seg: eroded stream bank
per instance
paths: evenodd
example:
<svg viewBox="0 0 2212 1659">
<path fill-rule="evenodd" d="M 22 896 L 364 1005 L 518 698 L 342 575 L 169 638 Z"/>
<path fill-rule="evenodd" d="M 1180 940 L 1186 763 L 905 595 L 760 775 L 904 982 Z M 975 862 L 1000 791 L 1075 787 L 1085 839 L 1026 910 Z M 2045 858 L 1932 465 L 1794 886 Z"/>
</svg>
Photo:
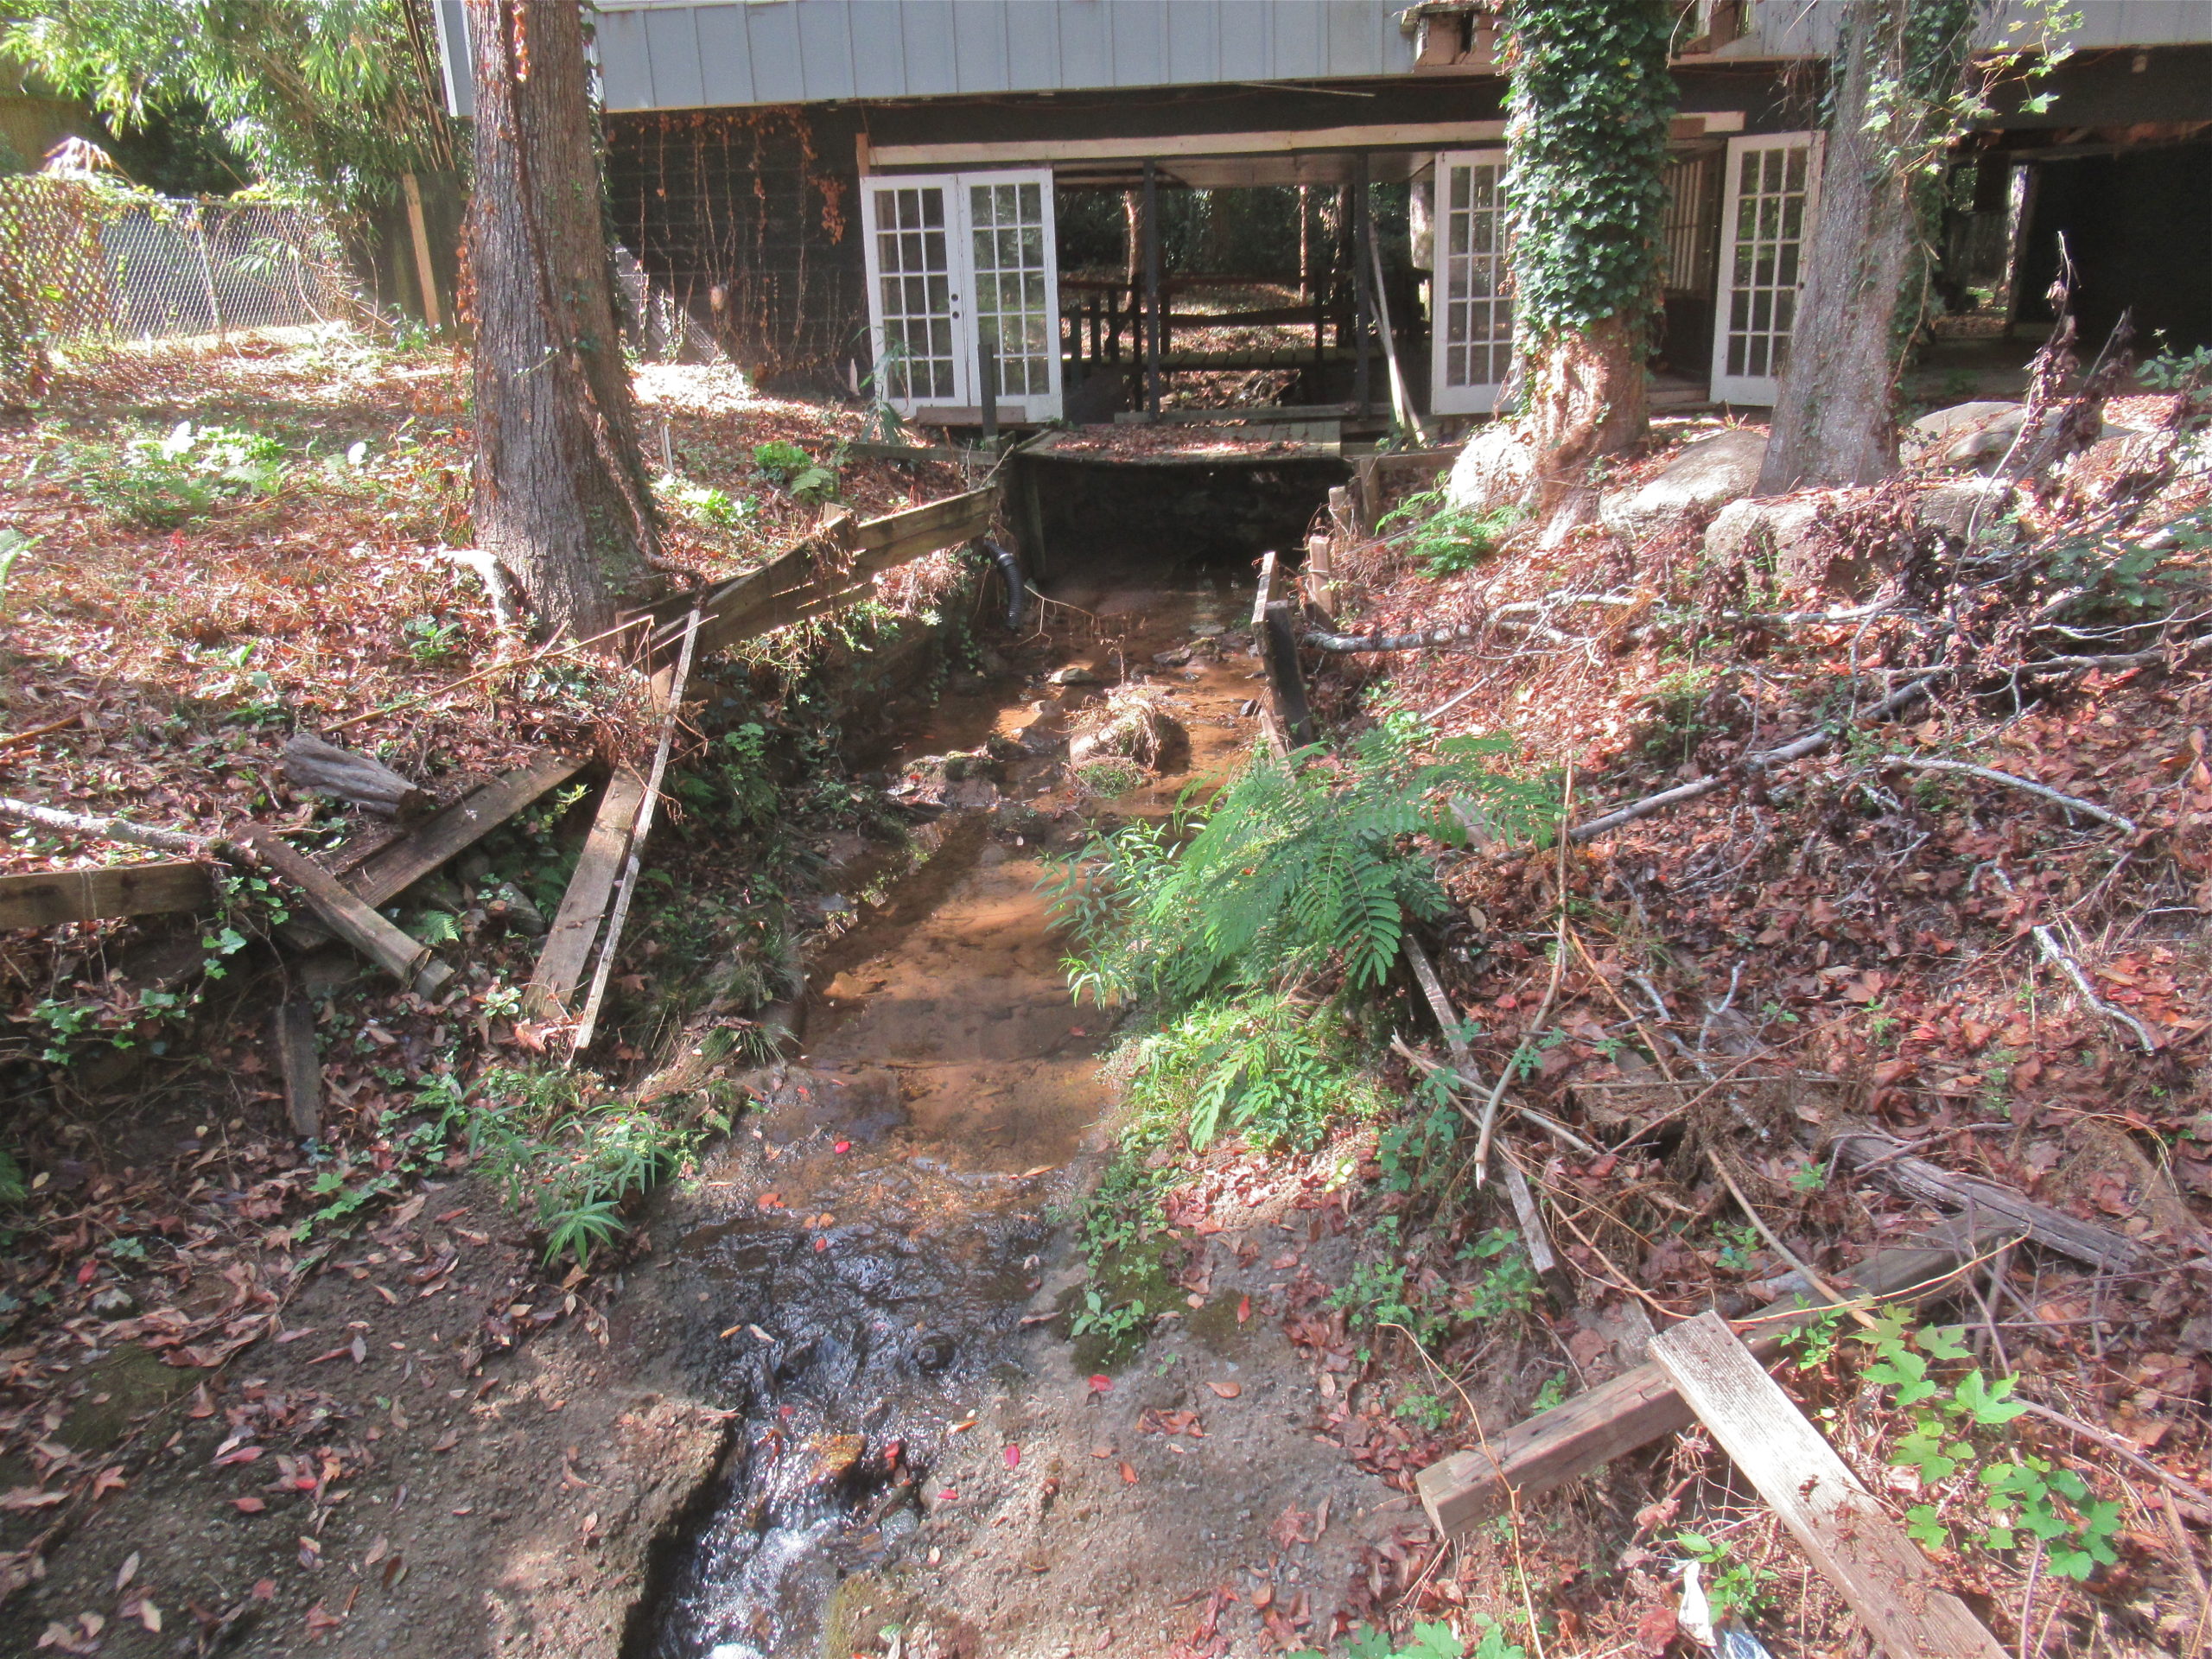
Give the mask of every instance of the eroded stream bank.
<svg viewBox="0 0 2212 1659">
<path fill-rule="evenodd" d="M 1225 1253 L 1223 1281 L 1107 1389 L 1077 1371 L 1054 1308 L 1082 1272 L 1059 1224 L 1110 1141 L 1111 1088 L 1098 1074 L 1108 1017 L 1071 1001 L 1039 880 L 1102 814 L 1165 811 L 1190 779 L 1219 773 L 1254 740 L 1255 668 L 1235 627 L 1250 589 L 1203 573 L 1175 583 L 1150 569 L 1142 582 L 1109 574 L 1053 594 L 1096 620 L 1057 611 L 1060 644 L 1033 643 L 988 687 L 948 696 L 889 756 L 896 794 L 944 811 L 918 833 L 919 859 L 812 952 L 804 1051 L 760 1078 L 762 1103 L 660 1225 L 662 1295 L 682 1316 L 681 1366 L 706 1405 L 737 1414 L 726 1465 L 694 1534 L 669 1550 L 630 1630 L 634 1659 L 721 1659 L 835 1652 L 1045 1654 L 1153 1647 L 1195 1622 L 1183 1599 L 1214 1590 L 1236 1556 L 1323 1549 L 1321 1542 L 1268 1541 L 1285 1505 L 1369 1510 L 1393 1495 L 1312 1446 L 1306 1372 L 1240 1284 L 1260 1252 Z M 1065 735 L 1123 677 L 1147 682 L 1188 734 L 1158 772 L 1113 798 L 1124 776 L 1068 765 Z M 1192 1412 L 1188 1440 L 1143 1433 L 1146 1412 Z"/>
</svg>

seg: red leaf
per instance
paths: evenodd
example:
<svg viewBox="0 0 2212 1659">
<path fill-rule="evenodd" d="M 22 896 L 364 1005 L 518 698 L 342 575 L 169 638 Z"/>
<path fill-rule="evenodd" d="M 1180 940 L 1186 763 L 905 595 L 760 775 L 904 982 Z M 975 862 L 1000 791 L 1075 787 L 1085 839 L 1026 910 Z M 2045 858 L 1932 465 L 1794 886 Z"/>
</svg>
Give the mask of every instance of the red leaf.
<svg viewBox="0 0 2212 1659">
<path fill-rule="evenodd" d="M 1089 1389 L 1092 1395 L 1110 1392 L 1114 1386 L 1112 1379 L 1106 1375 L 1094 1375 L 1089 1378 Z"/>
<path fill-rule="evenodd" d="M 1021 1454 L 1019 1446 L 1014 1444 L 1007 1444 L 1002 1450 L 1002 1454 L 1006 1466 L 1010 1471 L 1016 1469 L 1020 1466 Z"/>
<path fill-rule="evenodd" d="M 851 1143 L 849 1140 L 841 1140 L 835 1142 L 833 1146 L 833 1151 L 840 1155 L 850 1150 Z"/>
<path fill-rule="evenodd" d="M 1249 1294 L 1240 1297 L 1236 1312 L 1237 1321 L 1241 1324 L 1248 1321 L 1250 1314 L 1251 1307 Z"/>
<path fill-rule="evenodd" d="M 247 1496 L 231 1500 L 239 1512 L 246 1514 L 255 1514 L 262 1512 L 266 1507 L 265 1501 L 257 1497 Z"/>
</svg>

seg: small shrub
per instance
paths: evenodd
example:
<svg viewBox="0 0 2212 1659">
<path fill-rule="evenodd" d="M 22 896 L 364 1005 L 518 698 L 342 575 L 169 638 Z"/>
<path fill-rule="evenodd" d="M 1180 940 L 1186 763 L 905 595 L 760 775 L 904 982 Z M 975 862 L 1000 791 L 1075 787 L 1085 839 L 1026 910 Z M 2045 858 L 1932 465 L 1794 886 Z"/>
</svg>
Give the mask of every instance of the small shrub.
<svg viewBox="0 0 2212 1659">
<path fill-rule="evenodd" d="M 1387 531 L 1398 524 L 1408 524 L 1406 554 L 1429 575 L 1439 577 L 1463 574 L 1492 555 L 1526 517 L 1520 508 L 1507 505 L 1480 514 L 1448 505 L 1446 492 L 1440 488 L 1413 495 L 1381 519 L 1377 528 Z"/>
<path fill-rule="evenodd" d="M 1319 1142 L 1332 1122 L 1341 1116 L 1379 1116 L 1386 1103 L 1377 1086 L 1356 1073 L 1342 1019 L 1282 994 L 1268 994 L 1204 1002 L 1174 1020 L 1164 1031 L 1136 1041 L 1128 1098 L 1140 1114 L 1162 1116 L 1184 1128 L 1193 1147 L 1205 1148 L 1227 1127 L 1261 1147 L 1309 1148 Z"/>
<path fill-rule="evenodd" d="M 753 457 L 755 467 L 772 482 L 786 489 L 794 498 L 803 500 L 825 501 L 835 498 L 838 483 L 836 470 L 817 462 L 799 446 L 785 440 L 773 440 L 756 446 Z"/>
<path fill-rule="evenodd" d="M 137 438 L 120 445 L 88 445 L 73 449 L 67 457 L 78 491 L 118 520 L 149 529 L 173 529 L 208 513 L 221 504 L 275 496 L 283 486 L 286 474 L 285 451 L 275 439 L 231 427 L 194 425 L 181 422 L 164 439 Z"/>
</svg>

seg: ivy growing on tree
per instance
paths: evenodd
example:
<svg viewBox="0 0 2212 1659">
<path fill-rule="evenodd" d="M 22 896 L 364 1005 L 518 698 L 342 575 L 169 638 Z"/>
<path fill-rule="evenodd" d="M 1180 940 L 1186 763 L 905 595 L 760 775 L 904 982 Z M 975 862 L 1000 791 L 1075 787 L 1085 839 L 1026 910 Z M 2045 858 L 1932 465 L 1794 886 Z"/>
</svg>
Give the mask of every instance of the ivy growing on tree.
<svg viewBox="0 0 2212 1659">
<path fill-rule="evenodd" d="M 1673 9 L 1656 0 L 1518 0 L 1508 14 L 1505 41 L 1510 75 L 1508 192 L 1517 330 L 1540 340 L 1592 327 L 1618 315 L 1643 322 L 1655 299 L 1656 258 L 1667 200 L 1662 171 L 1677 90 L 1669 68 Z"/>
</svg>

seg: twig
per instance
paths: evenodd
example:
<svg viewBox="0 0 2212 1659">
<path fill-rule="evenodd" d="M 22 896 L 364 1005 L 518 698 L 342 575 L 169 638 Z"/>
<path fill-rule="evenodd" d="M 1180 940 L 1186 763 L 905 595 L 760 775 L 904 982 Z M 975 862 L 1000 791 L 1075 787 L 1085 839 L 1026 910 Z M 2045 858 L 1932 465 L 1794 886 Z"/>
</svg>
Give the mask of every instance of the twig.
<svg viewBox="0 0 2212 1659">
<path fill-rule="evenodd" d="M 2092 1009 L 2132 1029 L 2146 1053 L 2156 1052 L 2158 1045 L 2147 1027 L 2138 1018 L 2099 997 L 2093 989 L 2080 963 L 2059 945 L 2050 926 L 2038 925 L 2030 931 L 2045 957 L 2062 969 Z"/>
<path fill-rule="evenodd" d="M 1568 936 L 1568 900 L 1566 868 L 1567 840 L 1563 833 L 1557 839 L 1556 875 L 1558 911 L 1554 961 L 1546 995 L 1524 1036 L 1503 1067 L 1483 1108 L 1473 1158 L 1476 1186 L 1478 1190 L 1486 1183 L 1487 1162 L 1499 1105 L 1513 1071 L 1531 1040 L 1540 1034 L 1551 1013 L 1561 985 L 1567 953 Z M 1565 772 L 1560 824 L 1564 825 L 1571 816 L 1574 771 L 1570 761 Z"/>
<path fill-rule="evenodd" d="M 333 734 L 366 721 L 436 700 L 470 684 L 504 673 L 572 656 L 589 646 L 641 626 L 651 626 L 650 613 L 639 613 L 596 635 L 556 649 L 550 644 L 532 655 L 493 665 L 433 690 L 368 710 L 325 728 Z"/>
<path fill-rule="evenodd" d="M 1602 1149 L 1586 1141 L 1551 1117 L 1516 1100 L 1510 1103 L 1517 1113 L 1570 1149 L 1592 1158 L 1603 1155 Z M 1409 1063 L 1427 1074 L 1446 1076 L 1455 1084 L 1471 1092 L 1480 1092 L 1480 1078 L 1470 1079 L 1454 1066 L 1437 1062 L 1418 1052 L 1394 1032 L 1389 1046 Z M 1450 1096 L 1452 1103 L 1471 1126 L 1479 1126 L 1480 1120 L 1476 1112 L 1461 1099 L 1455 1090 Z"/>
<path fill-rule="evenodd" d="M 1726 785 L 1733 773 L 1716 773 L 1658 792 L 1568 830 L 1567 838 L 1581 843 L 1674 805 L 1698 799 Z M 1840 733 L 1824 727 L 1777 748 L 1746 756 L 1741 763 L 1743 771 L 1763 772 L 1816 753 L 1833 744 Z M 1873 720 L 1893 714 L 1923 697 L 1942 674 L 1939 671 L 1908 683 L 1865 711 L 1860 719 Z"/>
<path fill-rule="evenodd" d="M 2168 1471 L 2133 1449 L 2117 1436 L 2068 1414 L 2030 1400 L 2017 1400 L 2030 1414 L 2050 1422 L 2105 1448 L 2162 1483 L 2202 1510 L 2212 1513 L 2212 1494 Z"/>
<path fill-rule="evenodd" d="M 60 730 L 81 721 L 85 711 L 80 709 L 54 721 L 16 733 L 0 737 L 0 749 L 10 748 Z"/>
<path fill-rule="evenodd" d="M 1866 1328 L 1874 1329 L 1875 1321 L 1785 1244 L 1752 1205 L 1716 1152 L 1707 1147 L 1708 1160 L 1743 1213 L 1784 1262 L 1802 1276 L 1815 1290 Z"/>
<path fill-rule="evenodd" d="M 1972 777 L 2029 793 L 2103 822 L 2132 835 L 2140 834 L 2139 827 L 2133 820 L 2087 800 L 2062 792 L 2044 785 L 2007 772 L 1963 761 L 1902 754 L 1883 755 L 1877 765 L 1923 771 L 1951 772 Z"/>
<path fill-rule="evenodd" d="M 2044 1539 L 2038 1535 L 2034 1538 L 2031 1562 L 2026 1576 L 2018 1619 L 2019 1627 L 2018 1659 L 2029 1659 L 2031 1632 L 2032 1629 L 2031 1613 L 2036 1586 L 2044 1555 Z"/>
</svg>

